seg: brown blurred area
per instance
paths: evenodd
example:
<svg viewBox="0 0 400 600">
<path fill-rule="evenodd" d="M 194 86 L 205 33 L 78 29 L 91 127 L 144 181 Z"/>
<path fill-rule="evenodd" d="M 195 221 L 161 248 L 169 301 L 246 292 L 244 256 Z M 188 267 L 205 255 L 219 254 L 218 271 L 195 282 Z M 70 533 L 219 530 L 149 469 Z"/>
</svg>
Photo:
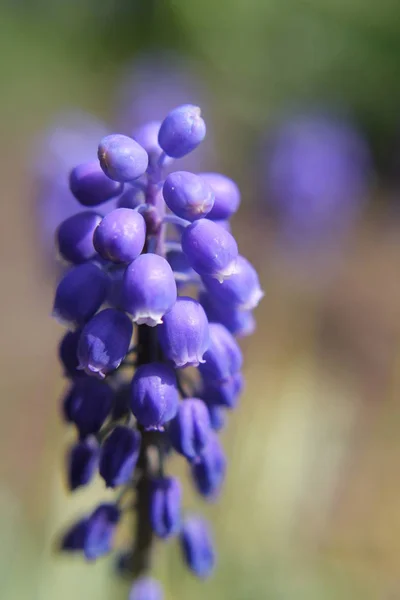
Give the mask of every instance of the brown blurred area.
<svg viewBox="0 0 400 600">
<path fill-rule="evenodd" d="M 400 520 L 400 221 L 389 211 L 386 190 L 378 186 L 375 207 L 366 211 L 332 262 L 321 247 L 318 261 L 283 253 L 273 221 L 260 215 L 252 194 L 244 193 L 243 206 L 232 227 L 242 250 L 257 268 L 266 295 L 256 312 L 257 332 L 244 340 L 246 390 L 238 411 L 231 415 L 224 439 L 230 465 L 226 487 L 218 505 L 205 510 L 214 518 L 220 549 L 220 569 L 215 580 L 202 589 L 160 549 L 162 573 L 169 589 L 168 598 L 270 598 L 353 598 L 399 598 Z M 88 568 L 54 556 L 53 534 L 103 490 L 100 486 L 73 499 L 66 496 L 61 472 L 68 436 L 59 418 L 59 398 L 63 384 L 55 350 L 62 330 L 50 317 L 55 277 L 44 259 L 40 245 L 31 168 L 36 137 L 56 113 L 73 104 L 102 113 L 107 84 L 113 81 L 112 69 L 108 65 L 87 73 L 74 56 L 66 58 L 64 47 L 53 46 L 53 54 L 36 46 L 39 34 L 17 29 L 1 42 L 6 84 L 0 100 L 0 177 L 2 197 L 0 231 L 1 304 L 0 385 L 1 390 L 0 449 L 2 458 L 0 470 L 0 596 L 3 600 L 66 598 L 75 593 L 79 598 L 126 597 L 113 580 L 109 564 Z M 231 157 L 222 137 L 216 142 L 232 175 L 245 182 L 250 177 L 233 152 Z M 224 113 L 224 98 L 214 97 L 210 115 Z M 17 32 L 24 40 L 24 51 L 14 42 Z"/>
</svg>

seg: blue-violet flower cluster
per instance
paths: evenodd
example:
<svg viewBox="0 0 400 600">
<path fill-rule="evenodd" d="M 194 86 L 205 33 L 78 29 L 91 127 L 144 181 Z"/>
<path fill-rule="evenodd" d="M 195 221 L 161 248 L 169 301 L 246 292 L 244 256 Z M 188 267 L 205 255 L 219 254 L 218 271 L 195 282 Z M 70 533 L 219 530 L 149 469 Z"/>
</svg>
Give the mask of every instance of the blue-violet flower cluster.
<svg viewBox="0 0 400 600">
<path fill-rule="evenodd" d="M 112 551 L 117 528 L 129 510 L 137 513 L 131 547 L 120 556 L 119 565 L 133 577 L 130 600 L 162 600 L 163 593 L 161 585 L 150 574 L 153 540 L 178 537 L 186 566 L 199 578 L 207 578 L 214 570 L 216 554 L 210 525 L 198 514 L 182 515 L 182 486 L 178 479 L 168 474 L 167 461 L 174 450 L 187 462 L 188 472 L 198 493 L 206 499 L 218 497 L 228 465 L 218 433 L 224 427 L 226 411 L 235 407 L 243 387 L 242 354 L 235 338 L 250 334 L 255 326 L 252 312 L 263 296 L 255 269 L 240 253 L 230 230 L 229 219 L 240 205 L 239 189 L 231 179 L 218 173 L 171 172 L 165 179 L 164 165 L 193 151 L 205 138 L 206 126 L 198 106 L 183 105 L 171 111 L 161 123 L 144 124 L 132 138 L 114 133 L 99 141 L 97 158 L 72 168 L 69 179 L 70 190 L 84 209 L 69 217 L 57 228 L 57 251 L 66 267 L 56 289 L 53 313 L 68 329 L 60 344 L 59 355 L 69 386 L 63 401 L 63 416 L 76 430 L 76 440 L 67 454 L 67 483 L 72 491 L 88 484 L 98 472 L 107 488 L 116 488 L 115 501 L 103 501 L 64 533 L 62 550 L 82 553 L 89 562 Z M 105 215 L 97 208 L 114 197 L 116 207 Z"/>
</svg>

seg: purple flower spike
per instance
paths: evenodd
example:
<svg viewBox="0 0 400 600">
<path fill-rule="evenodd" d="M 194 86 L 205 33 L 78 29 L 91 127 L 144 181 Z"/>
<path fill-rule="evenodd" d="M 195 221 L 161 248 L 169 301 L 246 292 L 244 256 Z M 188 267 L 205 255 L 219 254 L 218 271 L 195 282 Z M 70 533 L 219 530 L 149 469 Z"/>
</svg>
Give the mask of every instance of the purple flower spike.
<svg viewBox="0 0 400 600">
<path fill-rule="evenodd" d="M 151 363 L 141 366 L 137 369 L 132 380 L 131 397 L 131 409 L 138 422 L 147 429 L 158 429 L 173 418 L 177 411 L 179 399 L 175 374 L 173 370 L 165 364 L 159 363 Z"/>
<path fill-rule="evenodd" d="M 209 324 L 210 338 L 210 346 L 204 356 L 205 362 L 198 367 L 204 380 L 208 382 L 218 382 L 227 380 L 241 370 L 243 359 L 241 351 L 236 341 L 227 329 L 223 325 L 216 323 Z"/>
<path fill-rule="evenodd" d="M 163 318 L 163 323 L 159 328 L 159 340 L 165 357 L 174 362 L 176 367 L 198 366 L 199 364 L 204 362 L 203 356 L 210 344 L 209 335 L 209 327 L 207 318 L 204 310 L 200 303 L 189 297 L 179 297 L 173 307 Z"/>
<path fill-rule="evenodd" d="M 136 465 L 140 450 L 141 436 L 138 431 L 122 426 L 116 426 L 112 432 L 106 439 L 102 445 L 99 471 L 105 482 L 107 487 L 115 488 L 128 482 L 132 477 Z"/>
<path fill-rule="evenodd" d="M 225 478 L 227 462 L 222 446 L 216 434 L 210 436 L 209 442 L 201 455 L 194 460 L 191 465 L 191 473 L 196 488 L 199 493 L 206 498 L 212 500 L 216 499 L 220 491 Z"/>
<path fill-rule="evenodd" d="M 83 370 L 89 375 L 95 374 L 101 378 L 104 378 L 106 374 L 118 368 L 128 352 L 133 330 L 132 322 L 126 314 L 114 308 L 110 308 L 97 313 L 86 325 L 82 331 L 78 346 L 78 350 L 79 368 Z"/>
<path fill-rule="evenodd" d="M 98 148 L 98 156 L 100 165 L 104 172 L 111 180 L 119 182 L 128 182 L 136 179 L 145 173 L 148 166 L 148 156 L 146 151 L 134 140 L 128 136 L 117 134 L 105 136 L 101 141 Z"/>
<path fill-rule="evenodd" d="M 210 417 L 207 406 L 202 400 L 195 398 L 186 399 L 180 403 L 177 414 L 170 424 L 168 430 L 170 440 L 175 450 L 184 456 L 188 459 L 193 459 L 201 453 L 207 445 L 211 434 L 211 428 Z"/>
<path fill-rule="evenodd" d="M 201 275 L 208 275 L 214 277 L 220 282 L 229 277 L 235 272 L 236 266 L 236 260 L 238 256 L 238 248 L 235 240 L 229 232 L 212 221 L 207 219 L 200 219 L 185 228 L 182 235 L 182 249 L 193 269 Z"/>
<path fill-rule="evenodd" d="M 73 383 L 64 399 L 63 406 L 64 415 L 67 422 L 70 422 L 75 424 L 82 438 L 98 432 L 107 418 L 111 410 L 114 398 L 114 394 L 110 387 L 105 383 L 93 378 L 83 377 Z"/>
<path fill-rule="evenodd" d="M 62 322 L 77 326 L 83 325 L 87 320 L 91 318 L 100 307 L 106 298 L 109 282 L 108 276 L 98 267 L 90 262 L 71 268 L 61 280 L 57 287 L 53 310 L 53 316 Z"/>
<path fill-rule="evenodd" d="M 153 531 L 159 537 L 164 539 L 169 538 L 179 533 L 181 514 L 182 489 L 178 479 L 170 477 L 166 478 L 160 478 L 153 481 L 152 486 L 150 505 L 150 518 Z"/>
<path fill-rule="evenodd" d="M 92 258 L 97 254 L 93 244 L 93 233 L 101 221 L 102 217 L 94 212 L 90 211 L 83 211 L 72 216 L 62 222 L 57 231 L 57 242 L 59 253 L 63 259 L 74 264 L 79 264 Z"/>
<path fill-rule="evenodd" d="M 85 206 L 96 206 L 105 202 L 119 195 L 123 191 L 123 186 L 120 182 L 113 181 L 105 175 L 97 161 L 80 164 L 71 171 L 69 183 L 71 192 L 80 203 Z"/>
<path fill-rule="evenodd" d="M 228 305 L 243 310 L 252 310 L 257 306 L 264 294 L 261 289 L 257 273 L 253 266 L 243 256 L 237 256 L 235 272 L 229 278 L 220 283 L 215 278 L 208 276 L 203 276 L 202 280 L 207 290 L 213 299 L 225 307 Z"/>
<path fill-rule="evenodd" d="M 120 518 L 120 512 L 118 508 L 115 504 L 105 503 L 97 507 L 88 520 L 87 529 L 84 545 L 84 554 L 87 560 L 95 560 L 99 557 L 104 555 L 111 551 L 113 545 L 113 541 L 116 528 Z"/>
<path fill-rule="evenodd" d="M 159 582 L 153 578 L 148 576 L 144 576 L 137 579 L 134 583 L 130 591 L 129 598 L 128 600 L 164 600 L 164 594 L 161 586 Z"/>
<path fill-rule="evenodd" d="M 199 516 L 195 515 L 191 515 L 184 520 L 181 536 L 181 546 L 184 559 L 189 569 L 199 578 L 206 578 L 210 576 L 214 568 L 216 560 L 213 538 L 209 524 L 206 520 Z"/>
<path fill-rule="evenodd" d="M 132 315 L 133 321 L 140 325 L 145 324 L 151 326 L 160 324 L 165 313 L 172 308 L 176 300 L 177 290 L 173 272 L 167 261 L 162 257 L 155 254 L 142 254 L 127 267 L 122 284 L 122 302 L 126 311 Z"/>
<path fill-rule="evenodd" d="M 207 182 L 197 175 L 184 171 L 170 173 L 166 179 L 163 186 L 163 196 L 166 203 L 170 210 L 180 217 L 190 221 L 194 221 L 207 215 L 214 205 L 214 194 L 212 189 Z"/>
<path fill-rule="evenodd" d="M 62 551 L 71 552 L 78 552 L 83 550 L 88 529 L 88 519 L 85 517 L 80 520 L 71 526 L 64 534 L 62 538 L 60 546 Z"/>
<path fill-rule="evenodd" d="M 195 149 L 204 139 L 206 132 L 206 126 L 204 121 L 201 117 L 201 111 L 199 107 L 191 105 L 182 105 L 169 113 L 162 123 L 159 131 L 158 140 L 160 146 L 168 156 L 175 158 L 181 158 Z"/>
<path fill-rule="evenodd" d="M 71 492 L 81 486 L 85 486 L 92 478 L 97 467 L 98 462 L 99 448 L 97 441 L 93 436 L 84 440 L 80 441 L 73 445 L 68 455 L 68 485 Z"/>
<path fill-rule="evenodd" d="M 141 214 L 128 208 L 118 208 L 105 216 L 95 231 L 93 240 L 94 246 L 99 254 L 106 260 L 118 263 L 129 263 L 139 256 L 144 247 L 146 236 L 146 226 L 145 221 Z"/>
</svg>

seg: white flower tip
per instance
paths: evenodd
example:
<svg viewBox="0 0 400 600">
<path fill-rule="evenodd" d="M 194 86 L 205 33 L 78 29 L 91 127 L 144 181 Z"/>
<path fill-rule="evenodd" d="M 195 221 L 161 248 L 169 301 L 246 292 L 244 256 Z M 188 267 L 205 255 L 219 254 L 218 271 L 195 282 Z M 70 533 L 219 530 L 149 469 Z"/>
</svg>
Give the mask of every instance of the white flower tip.
<svg viewBox="0 0 400 600">
<path fill-rule="evenodd" d="M 217 273 L 213 274 L 214 279 L 215 278 L 221 283 L 225 280 L 230 278 L 230 277 L 238 272 L 238 268 L 237 261 L 236 259 L 229 263 L 226 268 L 222 270 Z"/>
</svg>

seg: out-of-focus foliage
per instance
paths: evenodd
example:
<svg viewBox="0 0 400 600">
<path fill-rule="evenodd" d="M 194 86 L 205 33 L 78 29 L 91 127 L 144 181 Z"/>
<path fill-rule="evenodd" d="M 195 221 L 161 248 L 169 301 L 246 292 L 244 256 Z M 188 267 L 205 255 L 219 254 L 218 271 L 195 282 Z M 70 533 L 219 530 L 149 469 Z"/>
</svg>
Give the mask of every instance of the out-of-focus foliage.
<svg viewBox="0 0 400 600">
<path fill-rule="evenodd" d="M 400 17 L 400 5 L 393 0 L 378 2 L 322 0 L 236 0 L 233 7 L 231 0 L 221 0 L 211 5 L 203 0 L 174 0 L 174 5 L 185 28 L 189 28 L 192 41 L 219 74 L 221 85 L 229 89 L 232 107 L 255 123 L 265 117 L 267 107 L 285 101 L 307 100 L 313 102 L 317 99 L 351 103 L 369 118 L 387 126 L 396 121 L 400 97 L 400 81 L 397 73 L 400 56 L 400 38 L 397 25 Z"/>
</svg>

